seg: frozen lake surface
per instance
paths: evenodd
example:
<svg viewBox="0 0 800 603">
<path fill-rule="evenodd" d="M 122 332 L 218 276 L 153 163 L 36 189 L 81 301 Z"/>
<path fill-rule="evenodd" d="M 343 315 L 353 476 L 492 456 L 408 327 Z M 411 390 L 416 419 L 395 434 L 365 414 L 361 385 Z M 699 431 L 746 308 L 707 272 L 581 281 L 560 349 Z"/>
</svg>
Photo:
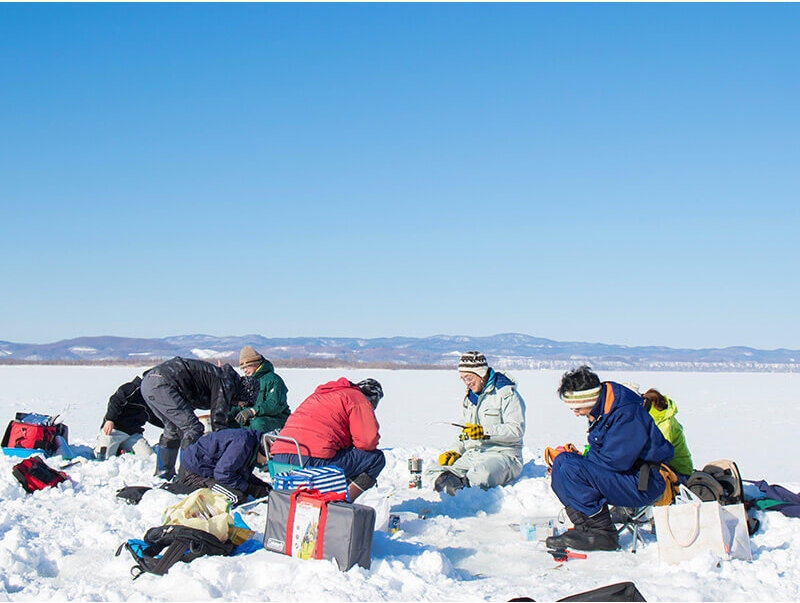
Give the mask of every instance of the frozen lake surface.
<svg viewBox="0 0 800 603">
<path fill-rule="evenodd" d="M 408 490 L 407 458 L 420 455 L 427 466 L 454 441 L 457 429 L 443 423 L 458 420 L 463 387 L 456 372 L 328 369 L 282 369 L 291 407 L 296 407 L 318 384 L 344 376 L 356 381 L 371 376 L 382 382 L 386 394 L 377 411 L 381 427 L 381 447 L 387 451 L 387 466 L 376 487 L 358 500 L 376 508 L 378 514 L 371 570 L 355 568 L 343 574 L 327 561 L 298 562 L 263 550 L 244 557 L 199 559 L 189 565 L 177 564 L 165 578 L 146 575 L 132 583 L 129 556 L 113 557 L 116 547 L 127 538 L 140 538 L 148 528 L 160 524 L 162 510 L 179 498 L 162 491 L 148 493 L 139 506 L 127 506 L 113 496 L 122 485 L 154 484 L 152 460 L 123 456 L 104 463 L 85 462 L 67 470 L 74 483 L 27 496 L 11 475 L 12 458 L 0 457 L 0 500 L 0 599 L 161 600 L 501 600 L 524 595 L 546 601 L 622 580 L 633 580 L 648 600 L 800 600 L 800 522 L 775 513 L 761 514 L 762 530 L 751 539 L 754 562 L 722 562 L 704 557 L 675 567 L 659 566 L 654 538 L 638 552 L 591 553 L 586 561 L 571 561 L 558 568 L 539 545 L 521 540 L 516 524 L 524 517 L 556 514 L 561 506 L 551 492 L 542 457 L 543 447 L 570 442 L 585 444 L 585 423 L 568 412 L 555 394 L 561 371 L 509 371 L 527 404 L 526 467 L 516 484 L 488 491 L 469 489 L 444 499 L 426 483 L 422 490 Z M 794 403 L 800 380 L 797 374 L 723 373 L 601 372 L 602 379 L 639 383 L 642 391 L 653 386 L 676 401 L 696 468 L 721 457 L 736 460 L 745 479 L 765 479 L 800 491 L 800 470 L 793 451 L 800 420 L 800 406 Z M 0 366 L 0 419 L 7 422 L 17 410 L 62 414 L 73 444 L 93 445 L 110 395 L 122 383 L 141 373 L 142 367 Z M 392 536 L 385 531 L 389 512 L 401 515 L 401 530 Z M 263 505 L 247 518 L 255 530 L 263 530 Z M 148 427 L 145 435 L 154 443 L 159 431 Z"/>
</svg>

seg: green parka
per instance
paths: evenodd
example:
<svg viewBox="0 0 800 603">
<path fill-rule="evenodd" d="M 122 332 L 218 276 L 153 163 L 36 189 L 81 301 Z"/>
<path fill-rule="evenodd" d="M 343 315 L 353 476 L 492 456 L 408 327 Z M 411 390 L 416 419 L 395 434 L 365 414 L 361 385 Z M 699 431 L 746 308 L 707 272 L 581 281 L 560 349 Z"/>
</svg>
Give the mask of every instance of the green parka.
<svg viewBox="0 0 800 603">
<path fill-rule="evenodd" d="M 673 445 L 675 452 L 673 459 L 667 463 L 675 472 L 687 475 L 691 475 L 693 468 L 691 454 L 687 446 L 682 426 L 675 417 L 677 413 L 677 408 L 673 400 L 665 396 L 667 403 L 667 408 L 663 410 L 658 410 L 652 405 L 649 411 L 657 426 L 667 440 Z"/>
<path fill-rule="evenodd" d="M 286 401 L 288 389 L 281 377 L 274 372 L 274 368 L 271 362 L 265 359 L 253 376 L 259 383 L 259 394 L 253 407 L 256 413 L 244 427 L 248 429 L 262 430 L 266 432 L 282 428 L 291 412 Z"/>
</svg>

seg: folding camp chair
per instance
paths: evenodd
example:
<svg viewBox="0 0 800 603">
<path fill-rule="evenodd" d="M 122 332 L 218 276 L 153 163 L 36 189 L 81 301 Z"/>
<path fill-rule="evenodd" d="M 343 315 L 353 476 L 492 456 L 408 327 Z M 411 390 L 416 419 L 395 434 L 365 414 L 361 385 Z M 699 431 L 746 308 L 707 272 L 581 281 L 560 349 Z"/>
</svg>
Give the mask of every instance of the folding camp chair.
<svg viewBox="0 0 800 603">
<path fill-rule="evenodd" d="M 272 444 L 277 440 L 284 440 L 295 444 L 299 465 L 287 463 L 282 463 L 272 460 L 271 453 L 268 462 L 268 470 L 270 477 L 274 480 L 275 475 L 279 473 L 283 473 L 298 469 L 302 469 L 304 465 L 303 459 L 298 441 L 294 438 L 267 433 L 263 435 L 264 445 L 265 450 L 269 450 Z"/>
<path fill-rule="evenodd" d="M 666 506 L 674 503 L 679 487 L 679 481 L 676 475 L 667 465 L 662 463 L 658 470 L 665 482 L 665 488 L 661 497 L 652 504 L 640 507 L 615 507 L 612 511 L 612 521 L 623 525 L 617 530 L 618 534 L 627 530 L 633 534 L 632 553 L 636 553 L 639 540 L 644 544 L 644 538 L 640 531 L 642 527 L 649 526 L 651 534 L 655 534 L 655 527 L 652 510 L 654 506 Z"/>
<path fill-rule="evenodd" d="M 652 508 L 653 504 L 640 507 L 614 507 L 612 510 L 612 519 L 615 524 L 622 524 L 617 530 L 618 535 L 626 531 L 633 533 L 633 539 L 631 552 L 635 554 L 639 542 L 645 543 L 644 537 L 640 530 L 644 527 L 649 527 L 651 533 L 655 533 Z"/>
</svg>

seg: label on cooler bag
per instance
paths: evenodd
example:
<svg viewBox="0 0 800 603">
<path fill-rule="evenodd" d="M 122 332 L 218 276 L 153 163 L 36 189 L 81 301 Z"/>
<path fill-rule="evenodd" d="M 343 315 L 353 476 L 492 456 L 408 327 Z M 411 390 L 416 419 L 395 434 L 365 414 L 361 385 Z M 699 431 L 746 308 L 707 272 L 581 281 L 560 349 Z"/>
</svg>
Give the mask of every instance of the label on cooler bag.
<svg viewBox="0 0 800 603">
<path fill-rule="evenodd" d="M 315 553 L 318 539 L 321 508 L 320 501 L 302 500 L 296 505 L 292 530 L 292 556 L 304 559 L 313 559 Z"/>
</svg>

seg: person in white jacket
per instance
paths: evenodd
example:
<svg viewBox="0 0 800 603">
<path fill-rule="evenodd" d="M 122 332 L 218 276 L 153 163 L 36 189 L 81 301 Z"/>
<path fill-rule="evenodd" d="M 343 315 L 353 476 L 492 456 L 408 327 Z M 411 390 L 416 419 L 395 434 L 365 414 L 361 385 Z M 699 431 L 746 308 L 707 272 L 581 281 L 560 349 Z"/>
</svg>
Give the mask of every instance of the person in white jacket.
<svg viewBox="0 0 800 603">
<path fill-rule="evenodd" d="M 439 456 L 439 467 L 430 470 L 429 474 L 437 475 L 434 484 L 434 489 L 453 495 L 457 489 L 474 486 L 485 489 L 509 483 L 519 475 L 522 469 L 522 443 L 525 430 L 525 402 L 516 390 L 516 384 L 505 375 L 489 367 L 483 355 L 473 350 L 461 356 L 458 366 L 460 377 L 468 388 L 462 403 L 463 427 L 455 446 Z"/>
</svg>

